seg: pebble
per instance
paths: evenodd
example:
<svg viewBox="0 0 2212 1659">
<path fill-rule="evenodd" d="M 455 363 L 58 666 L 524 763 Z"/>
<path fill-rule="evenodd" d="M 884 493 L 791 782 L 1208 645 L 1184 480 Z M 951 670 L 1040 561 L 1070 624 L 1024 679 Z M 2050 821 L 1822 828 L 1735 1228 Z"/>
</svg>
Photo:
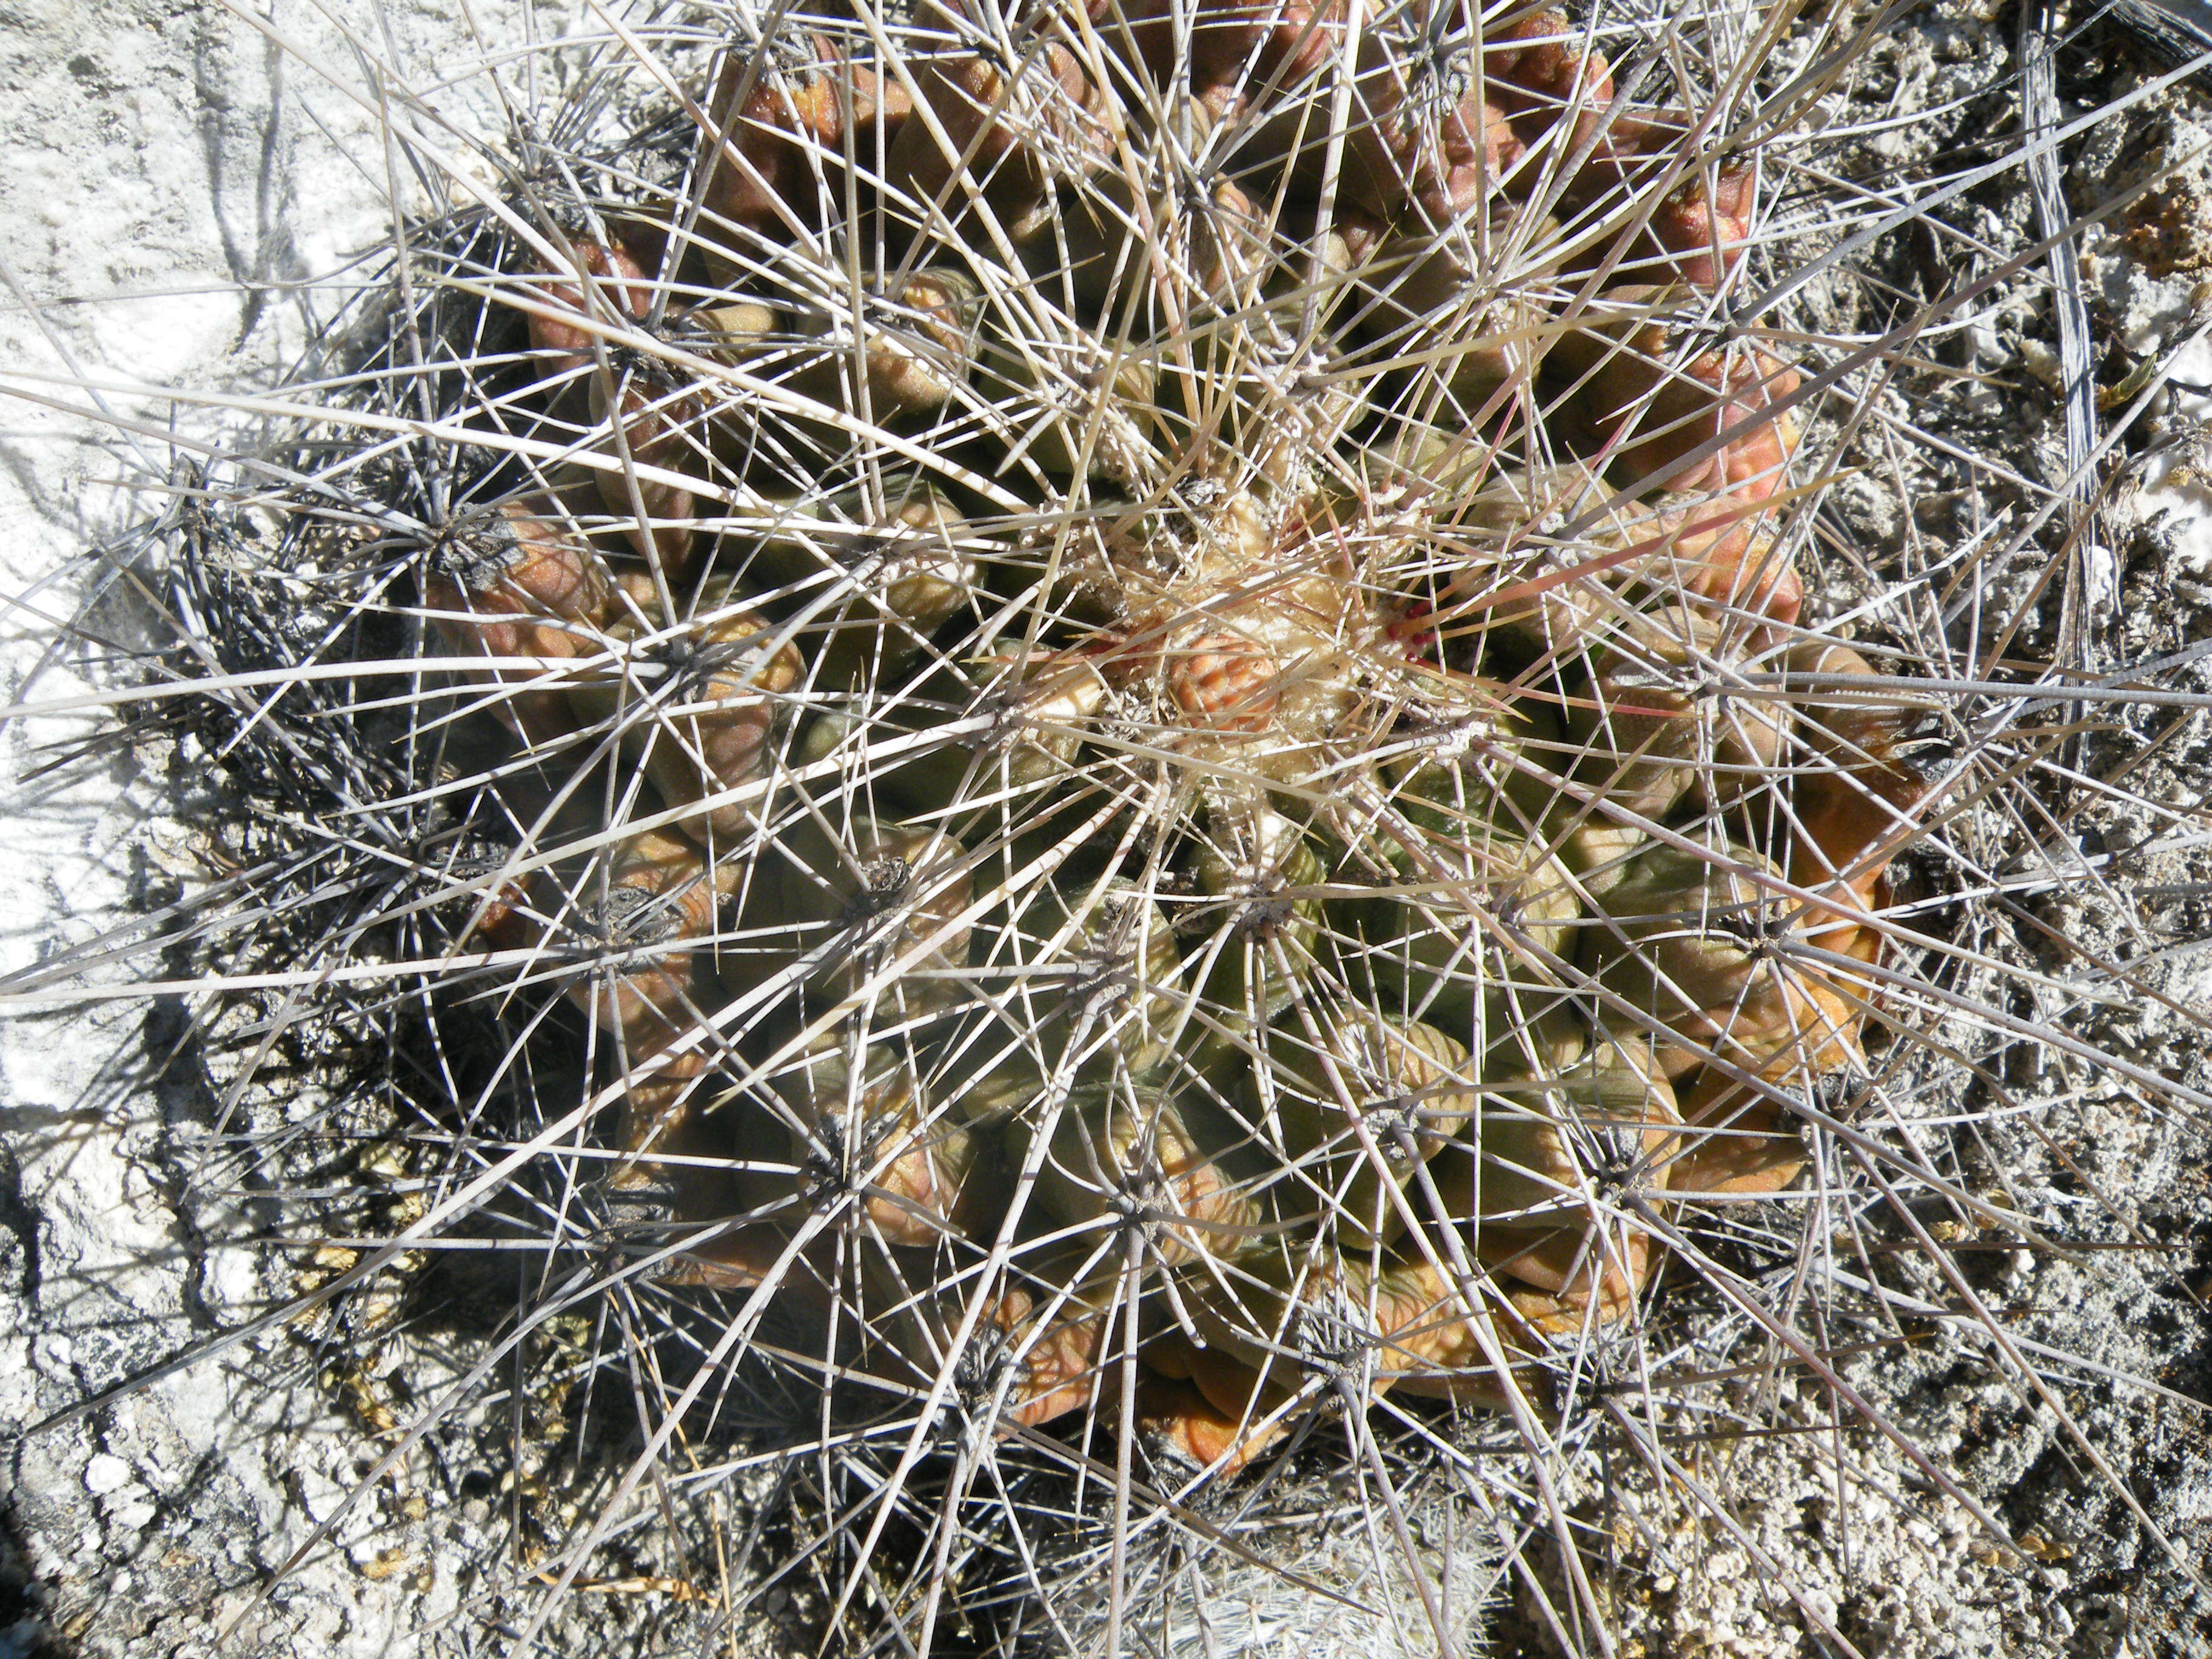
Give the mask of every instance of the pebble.
<svg viewBox="0 0 2212 1659">
<path fill-rule="evenodd" d="M 83 1480 L 87 1490 L 94 1496 L 104 1496 L 117 1491 L 132 1479 L 130 1467 L 122 1459 L 111 1454 L 97 1454 L 88 1460 L 85 1468 Z"/>
</svg>

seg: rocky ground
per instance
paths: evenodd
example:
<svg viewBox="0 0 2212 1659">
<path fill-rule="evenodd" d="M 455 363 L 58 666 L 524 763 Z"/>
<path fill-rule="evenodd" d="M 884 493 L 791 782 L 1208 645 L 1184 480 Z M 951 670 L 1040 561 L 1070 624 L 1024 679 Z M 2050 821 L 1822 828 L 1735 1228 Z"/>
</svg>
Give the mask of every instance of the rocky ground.
<svg viewBox="0 0 2212 1659">
<path fill-rule="evenodd" d="M 1566 1490 L 1626 1652 L 1759 1656 L 1838 1650 L 1824 1630 L 1870 1656 L 2179 1655 L 2212 1651 L 2212 1260 L 2206 1106 L 2212 1095 L 2212 726 L 2203 708 L 2116 698 L 2094 704 L 2071 785 L 2033 811 L 1991 798 L 1954 839 L 1985 855 L 1970 954 L 1936 981 L 2004 1011 L 2004 1028 L 1926 1010 L 1927 1043 L 1868 1134 L 1923 1156 L 1930 1181 L 1906 1202 L 1835 1206 L 1837 1271 L 1861 1273 L 1835 1371 L 1897 1437 L 1871 1432 L 1804 1371 L 1745 1376 L 1736 1406 L 1777 1432 L 1684 1445 L 1671 1481 L 1591 1461 Z M 0 1654 L 389 1653 L 411 1643 L 481 1650 L 471 1593 L 501 1524 L 496 1492 L 439 1506 L 388 1483 L 372 1505 L 343 1501 L 379 1453 L 382 1386 L 277 1326 L 163 1371 L 265 1306 L 264 1263 L 229 1246 L 252 1197 L 222 1193 L 216 1107 L 167 1062 L 208 1037 L 174 1002 L 118 994 L 149 971 L 131 929 L 198 876 L 205 850 L 180 816 L 205 759 L 188 749 L 76 750 L 100 721 L 65 709 L 6 725 L 0 970 L 113 935 L 114 951 L 46 995 L 0 1003 Z M 443 0 L 337 13 L 283 3 L 253 15 L 138 0 L 84 7 L 30 1 L 8 11 L 0 73 L 8 86 L 0 338 L 11 384 L 0 487 L 9 696 L 46 707 L 128 677 L 137 611 L 125 593 L 85 614 L 86 551 L 134 515 L 113 481 L 165 473 L 167 409 L 151 385 L 237 389 L 276 380 L 323 313 L 328 290 L 299 289 L 379 240 L 389 219 L 377 100 L 412 95 L 435 117 L 469 120 L 482 86 L 456 69 L 498 47 Z M 1898 380 L 1898 409 L 1935 439 L 1896 470 L 1839 483 L 1823 521 L 1870 565 L 1905 569 L 2023 514 L 2063 469 L 2048 301 L 2025 276 L 1929 348 L 1946 372 Z M 2066 190 L 2083 211 L 2149 178 L 2157 187 L 2082 244 L 2100 382 L 2125 407 L 2136 367 L 2172 351 L 2177 381 L 2212 382 L 2198 286 L 2212 270 L 2203 162 L 2212 105 L 2181 88 L 2093 127 L 2069 146 Z M 2176 386 L 2114 453 L 2099 534 L 2118 584 L 2091 643 L 2099 671 L 2156 663 L 2141 683 L 2212 696 L 2212 393 Z M 1954 4 L 1901 10 L 1837 115 L 1927 112 L 1873 141 L 1901 169 L 2007 145 L 2014 11 Z M 2010 174 L 1942 208 L 1960 240 L 1898 243 L 1886 275 L 1923 295 L 2033 236 L 2025 191 Z M 2061 62 L 2066 113 L 2128 99 L 2154 68 L 2100 27 Z M 1984 605 L 2023 604 L 2022 656 L 2057 627 L 2033 547 L 1980 577 Z M 575 1615 L 594 1642 L 665 1623 L 648 1587 Z M 1552 1652 L 1525 1588 L 1499 1613 L 1498 1652 Z M 265 1124 L 307 1109 L 282 1091 L 222 1105 Z M 1744 1334 L 1721 1322 L 1682 1352 L 1722 1365 Z M 1927 1196 L 1941 1180 L 1981 1201 L 1981 1218 Z M 1821 600 L 1840 614 L 1855 593 L 1846 561 Z M 1690 1500 L 1698 1486 L 1726 1491 L 1726 1523 Z M 2017 1546 L 1999 1547 L 1971 1515 L 1990 1510 Z"/>
</svg>

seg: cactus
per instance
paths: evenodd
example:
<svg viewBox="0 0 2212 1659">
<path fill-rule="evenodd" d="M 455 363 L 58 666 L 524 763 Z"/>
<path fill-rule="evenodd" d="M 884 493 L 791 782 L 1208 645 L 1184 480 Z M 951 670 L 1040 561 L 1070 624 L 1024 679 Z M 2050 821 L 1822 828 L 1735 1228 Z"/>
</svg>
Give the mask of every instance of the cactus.
<svg viewBox="0 0 2212 1659">
<path fill-rule="evenodd" d="M 1611 112 L 1610 70 L 1562 15 L 1533 15 L 1478 48 L 1472 19 L 1443 19 L 1469 90 L 1443 110 L 1414 95 L 1401 19 L 1349 46 L 1345 14 L 1201 9 L 1185 47 L 1161 16 L 1000 15 L 948 0 L 923 12 L 910 80 L 854 30 L 730 47 L 698 157 L 699 212 L 675 201 L 578 242 L 576 276 L 611 287 L 613 333 L 532 320 L 545 368 L 588 381 L 586 468 L 607 528 L 537 529 L 591 580 L 507 583 L 532 624 L 483 648 L 557 641 L 573 719 L 532 745 L 611 804 L 599 847 L 536 877 L 545 949 L 599 881 L 626 894 L 679 836 L 688 978 L 658 955 L 612 963 L 589 1009 L 617 1036 L 611 1175 L 773 1121 L 784 1139 L 714 1204 L 665 1182 L 663 1274 L 775 1290 L 732 1238 L 834 1250 L 835 1293 L 805 1295 L 821 1367 L 898 1404 L 947 1392 L 987 1437 L 1119 1416 L 1162 1454 L 1232 1473 L 1316 1407 L 1356 1413 L 1404 1374 L 1453 1399 L 1533 1404 L 1554 1334 L 1630 1315 L 1660 1253 L 1590 1185 L 1609 1148 L 1644 1201 L 1784 1183 L 1797 1165 L 1771 1097 L 1863 1067 L 1847 994 L 1764 950 L 1791 872 L 1877 902 L 1881 836 L 1837 846 L 1843 801 L 1746 823 L 1755 847 L 1638 841 L 1665 823 L 1756 819 L 1794 741 L 1786 704 L 1713 697 L 1796 618 L 1790 561 L 1735 524 L 1786 485 L 1797 377 L 1772 350 L 1684 347 L 1757 210 L 1748 174 L 1674 186 L 1650 220 L 1628 211 L 1680 136 L 1667 111 Z M 1601 513 L 1631 553 L 1589 580 L 1516 554 L 1551 455 L 1567 452 L 1567 510 Z M 1345 133 L 1340 222 L 1311 204 L 1339 57 L 1378 117 Z M 1651 282 L 1578 290 L 1571 272 L 1607 246 Z M 1601 882 L 1569 844 L 1626 835 Z M 1520 204 L 1564 163 L 1568 192 L 1540 219 Z M 1198 142 L 1226 169 L 1195 191 L 1183 157 Z M 1506 612 L 1529 586 L 1546 593 L 1536 629 Z M 1511 276 L 1471 230 L 1522 244 Z M 1535 1006 L 1553 1036 L 1532 1048 L 1516 1034 Z M 1678 527 L 1708 501 L 1729 526 Z M 1188 64 L 1197 104 L 1167 100 Z"/>
<path fill-rule="evenodd" d="M 1539 677 L 1506 611 L 1532 515 L 1495 495 L 1559 447 L 1590 455 L 1574 495 L 1638 526 L 1636 495 L 1764 501 L 1788 469 L 1791 375 L 1771 356 L 1675 352 L 1754 205 L 1739 179 L 1729 218 L 1668 197 L 1661 222 L 1632 226 L 1637 180 L 1680 137 L 1662 111 L 1606 122 L 1610 71 L 1562 15 L 1534 14 L 1478 47 L 1474 18 L 1439 19 L 1468 92 L 1441 110 L 1409 81 L 1405 20 L 1382 22 L 1347 58 L 1345 14 L 1202 9 L 1185 46 L 1160 15 L 995 15 L 951 0 L 917 16 L 908 74 L 862 29 L 732 42 L 693 167 L 698 192 L 544 226 L 560 256 L 507 262 L 538 380 L 515 415 L 574 440 L 525 494 L 487 463 L 407 555 L 457 692 L 498 705 L 533 785 L 581 815 L 574 850 L 534 860 L 500 941 L 534 960 L 590 952 L 569 984 L 611 1110 L 587 1120 L 662 1281 L 776 1296 L 795 1348 L 919 1451 L 914 1401 L 960 1410 L 986 1442 L 1062 1423 L 1127 1421 L 1154 1454 L 1233 1473 L 1316 1407 L 1356 1413 L 1401 1377 L 1462 1401 L 1540 1403 L 1548 1337 L 1583 1310 L 1624 1318 L 1653 1268 L 1650 1234 L 1610 1224 L 1587 1188 L 1591 1147 L 1642 1121 L 1664 1131 L 1632 1160 L 1655 1196 L 1698 1178 L 1668 1082 L 1721 1114 L 1805 1043 L 1671 981 L 1650 912 L 1761 900 L 1778 866 L 1748 851 L 1642 851 L 1601 895 L 1561 862 L 1566 840 L 1747 799 L 1782 761 L 1787 709 L 1753 706 L 1718 721 L 1687 681 L 1737 671 L 1787 608 L 1678 547 L 1610 568 L 1545 627 Z M 1339 60 L 1380 113 L 1346 133 L 1340 221 L 1311 205 Z M 1674 285 L 1611 289 L 1583 305 L 1568 272 L 1610 238 Z M 1470 214 L 1525 246 L 1512 274 L 1470 238 Z M 1569 195 L 1538 222 L 1520 204 L 1565 162 Z M 1810 1077 L 1855 1060 L 1847 1036 L 1797 1058 Z M 478 809 L 527 822 L 520 791 L 493 781 Z M 1522 1007 L 1544 1001 L 1556 1042 L 1518 1043 Z M 1191 144 L 1226 170 L 1194 193 Z M 1423 734 L 1470 734 L 1447 758 Z"/>
<path fill-rule="evenodd" d="M 1897 854 L 1919 839 L 1954 775 L 1948 726 L 1807 619 L 1816 568 L 1789 520 L 1818 386 L 1799 336 L 1725 325 L 1765 213 L 1755 165 L 1711 148 L 1706 110 L 1619 83 L 1591 28 L 1561 14 L 1219 3 L 1031 6 L 927 0 L 912 14 L 742 22 L 718 40 L 675 179 L 623 166 L 509 199 L 432 261 L 479 279 L 427 300 L 394 281 L 368 413 L 432 397 L 441 422 L 362 480 L 357 518 L 319 520 L 306 489 L 287 497 L 287 550 L 362 574 L 412 657 L 401 749 L 375 781 L 447 854 L 402 911 L 441 972 L 422 1000 L 427 1028 L 497 1005 L 507 1069 L 556 1079 L 498 1128 L 507 1143 L 565 1145 L 595 1272 L 686 1334 L 643 1415 L 651 1446 L 715 1444 L 720 1372 L 775 1371 L 807 1407 L 791 1468 L 814 1463 L 843 1634 L 921 1650 L 969 1615 L 948 1567 L 976 1507 L 1019 1512 L 1015 1469 L 1087 1525 L 1146 1496 L 1158 1516 L 1322 1435 L 1371 1451 L 1384 1422 L 1495 1418 L 1534 1446 L 1570 1419 L 1589 1354 L 1640 1340 L 1654 1289 L 1718 1215 L 1789 1192 L 1887 1040 Z M 1008 1650 L 1052 1621 L 1050 1605 L 989 1615 Z M 876 1544 L 897 1531 L 908 1566 L 863 1596 Z M 572 1576 L 605 1537 L 583 1528 L 559 1563 Z M 457 1145 L 476 1107 L 425 1113 Z"/>
</svg>

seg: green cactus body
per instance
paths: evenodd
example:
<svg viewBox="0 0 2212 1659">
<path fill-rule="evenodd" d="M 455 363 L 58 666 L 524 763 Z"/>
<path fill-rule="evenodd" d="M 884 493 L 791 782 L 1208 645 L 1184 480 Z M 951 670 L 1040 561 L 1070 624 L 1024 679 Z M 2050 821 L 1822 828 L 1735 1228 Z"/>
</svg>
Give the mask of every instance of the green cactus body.
<svg viewBox="0 0 2212 1659">
<path fill-rule="evenodd" d="M 1227 1272 L 1193 1283 L 1184 1297 L 1201 1338 L 1261 1375 L 1278 1400 L 1302 1385 L 1310 1368 L 1352 1357 L 1361 1348 L 1372 1348 L 1376 1334 L 1366 1305 L 1374 1275 L 1358 1255 L 1314 1249 L 1293 1238 L 1278 1239 Z"/>
<path fill-rule="evenodd" d="M 855 1074 L 853 1050 L 862 1048 L 855 1032 L 833 1033 L 827 1046 L 808 1054 L 778 1081 L 796 1114 L 790 1136 L 794 1180 L 816 1186 L 834 1201 L 850 1193 L 872 1237 L 887 1246 L 925 1248 L 965 1237 L 983 1221 L 995 1188 L 983 1168 L 987 1145 L 945 1112 L 932 1109 L 920 1080 L 900 1061 L 874 1054 L 866 1074 Z"/>
<path fill-rule="evenodd" d="M 832 831 L 814 819 L 794 822 L 779 836 L 779 857 L 757 859 L 742 924 L 744 933 L 779 950 L 757 972 L 796 972 L 808 1004 L 823 1009 L 873 1006 L 875 1020 L 891 1027 L 933 1016 L 957 1003 L 957 977 L 966 964 L 972 879 L 958 842 L 936 827 L 884 821 L 860 813 Z"/>
<path fill-rule="evenodd" d="M 1672 1088 L 1655 1063 L 1648 1039 L 1626 1042 L 1601 1042 L 1571 1064 L 1550 1072 L 1523 1071 L 1510 1064 L 1486 1066 L 1477 1159 L 1462 1158 L 1438 1176 L 1445 1206 L 1471 1222 L 1473 1252 L 1486 1267 L 1556 1296 L 1585 1298 L 1601 1283 L 1608 1299 L 1632 1293 L 1643 1282 L 1650 1247 L 1644 1230 L 1608 1220 L 1595 1195 L 1595 1183 L 1629 1179 L 1649 1189 L 1665 1187 L 1679 1117 Z"/>
<path fill-rule="evenodd" d="M 934 267 L 865 284 L 857 323 L 843 295 L 842 274 L 825 285 L 840 296 L 832 305 L 808 307 L 798 313 L 799 332 L 819 342 L 820 353 L 799 384 L 825 404 L 848 406 L 878 423 L 928 416 L 942 410 L 969 377 L 976 353 L 981 308 L 977 284 L 965 271 Z"/>
<path fill-rule="evenodd" d="M 1319 854 L 1293 821 L 1270 810 L 1247 811 L 1232 808 L 1212 817 L 1196 861 L 1197 885 L 1206 896 L 1193 911 L 1190 922 L 1208 937 L 1195 958 L 1201 988 L 1194 1062 L 1200 1073 L 1218 1077 L 1242 1068 L 1268 1025 L 1301 996 L 1314 971 L 1322 938 L 1323 904 L 1318 890 L 1326 872 Z"/>
<path fill-rule="evenodd" d="M 1410 823 L 1444 841 L 1481 839 L 1490 826 L 1516 831 L 1548 821 L 1559 809 L 1561 796 L 1553 769 L 1562 764 L 1561 728 L 1555 714 L 1540 702 L 1522 699 L 1489 713 L 1479 745 L 1472 744 L 1450 758 L 1439 757 L 1419 746 L 1385 762 L 1382 769 L 1391 803 Z"/>
<path fill-rule="evenodd" d="M 1008 892 L 976 925 L 970 957 L 978 1006 L 945 1046 L 944 1089 L 969 1121 L 990 1121 L 1014 1113 L 1033 1116 L 1056 1083 L 1151 1084 L 1170 1066 L 1184 997 L 1180 946 L 1164 911 L 1143 892 L 1125 884 L 1070 894 L 1047 886 Z"/>
<path fill-rule="evenodd" d="M 1481 304 L 1483 253 L 1459 230 L 1439 236 L 1417 227 L 1393 233 L 1382 242 L 1364 281 L 1376 298 L 1366 330 L 1378 352 L 1442 405 L 1439 412 L 1473 420 L 1503 392 L 1528 384 L 1546 349 L 1549 311 L 1530 289 L 1493 295 L 1487 305 Z"/>
<path fill-rule="evenodd" d="M 744 605 L 737 586 L 723 579 L 703 586 L 692 615 L 676 623 L 625 617 L 610 623 L 603 633 L 614 667 L 577 679 L 568 693 L 577 718 L 587 726 L 611 726 L 670 807 L 699 809 L 684 819 L 687 833 L 737 846 L 757 822 L 753 801 L 708 805 L 713 798 L 764 780 L 772 767 L 780 735 L 793 723 L 793 694 L 805 669 L 804 657 L 763 618 Z"/>
<path fill-rule="evenodd" d="M 1361 898 L 1338 901 L 1333 907 L 1358 947 L 1356 960 L 1379 992 L 1410 1013 L 1455 1033 L 1468 1030 L 1481 999 L 1508 983 L 1556 983 L 1556 965 L 1574 954 L 1574 925 L 1582 914 L 1582 896 L 1562 864 L 1514 835 L 1495 831 L 1476 842 L 1423 841 L 1416 850 L 1394 842 L 1382 842 L 1380 862 L 1395 879 Z"/>
<path fill-rule="evenodd" d="M 1567 710 L 1567 736 L 1592 752 L 1577 773 L 1581 780 L 1630 811 L 1662 817 L 1686 795 L 1712 806 L 1731 803 L 1775 775 L 1784 757 L 1789 723 L 1786 704 L 1725 702 L 1697 685 L 1724 656 L 1720 626 L 1680 606 L 1608 623 L 1604 645 L 1595 652 L 1590 693 Z"/>
<path fill-rule="evenodd" d="M 1132 485 L 1156 469 L 1158 371 L 1155 364 L 1079 331 L 1070 339 L 1036 338 L 1000 331 L 988 339 L 980 374 L 1006 449 L 1009 471 L 1032 465 L 1054 476 L 1084 472 L 1094 478 Z"/>
<path fill-rule="evenodd" d="M 1252 1159 L 1228 1155 L 1237 1139 L 1224 1115 L 1194 1094 L 1173 1097 L 1142 1088 L 1085 1085 L 1068 1096 L 1060 1109 L 1039 1178 L 1039 1200 L 1060 1219 L 1084 1228 L 1138 1227 L 1156 1260 L 1170 1268 L 1203 1258 L 1234 1259 L 1247 1254 L 1273 1216 L 1268 1200 L 1248 1174 Z"/>
<path fill-rule="evenodd" d="M 1316 1206 L 1316 1220 L 1334 1227 L 1340 1249 L 1360 1251 L 1390 1243 L 1405 1230 L 1408 1210 L 1397 1196 L 1415 1171 L 1464 1131 L 1474 1113 L 1474 1085 L 1467 1048 L 1433 1027 L 1341 1006 L 1320 1009 L 1307 1042 L 1295 1030 L 1279 1030 L 1269 1049 L 1270 1067 L 1252 1073 L 1248 1090 L 1254 1121 L 1279 1135 L 1282 1151 L 1304 1179 L 1317 1183 L 1326 1200 Z"/>
<path fill-rule="evenodd" d="M 1756 1072 L 1779 1055 L 1798 1055 L 1803 1066 L 1816 1072 L 1856 1061 L 1856 1018 L 1826 984 L 1762 947 L 1769 929 L 1802 926 L 1793 907 L 1772 890 L 1781 875 L 1771 860 L 1741 847 L 1708 854 L 1660 844 L 1640 854 L 1601 896 L 1602 913 L 1584 933 L 1581 965 L 1661 1038 L 1660 1064 L 1670 1080 L 1680 1082 L 1711 1057 Z"/>
</svg>

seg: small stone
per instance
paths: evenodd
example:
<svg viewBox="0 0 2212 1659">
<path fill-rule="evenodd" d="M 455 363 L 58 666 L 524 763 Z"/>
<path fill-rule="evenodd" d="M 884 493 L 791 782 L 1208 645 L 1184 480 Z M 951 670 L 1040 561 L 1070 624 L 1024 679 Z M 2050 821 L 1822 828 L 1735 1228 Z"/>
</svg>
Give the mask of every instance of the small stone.
<svg viewBox="0 0 2212 1659">
<path fill-rule="evenodd" d="M 2063 365 L 2058 355 L 2045 343 L 2031 337 L 2024 337 L 2019 341 L 2019 355 L 2022 367 L 2049 391 L 2063 393 L 2064 378 Z"/>
<path fill-rule="evenodd" d="M 132 1477 L 129 1466 L 119 1457 L 104 1453 L 94 1455 L 86 1464 L 83 1479 L 87 1490 L 94 1496 L 105 1496 L 116 1491 L 130 1482 Z"/>
</svg>

